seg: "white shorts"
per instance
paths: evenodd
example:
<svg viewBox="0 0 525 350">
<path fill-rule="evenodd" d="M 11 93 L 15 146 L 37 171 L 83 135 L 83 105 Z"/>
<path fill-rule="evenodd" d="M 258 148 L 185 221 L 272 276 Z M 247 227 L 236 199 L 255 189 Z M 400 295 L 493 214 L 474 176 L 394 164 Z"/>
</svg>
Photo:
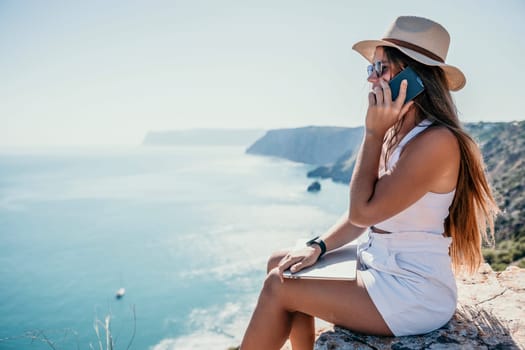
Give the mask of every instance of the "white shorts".
<svg viewBox="0 0 525 350">
<path fill-rule="evenodd" d="M 386 234 L 381 234 L 368 231 L 368 239 L 362 240 L 358 247 L 358 255 L 362 267 L 358 272 L 373 302 L 392 332 L 396 336 L 410 335 L 427 333 L 441 327 L 449 321 L 455 312 L 457 300 L 457 292 L 455 279 L 452 271 L 449 250 L 451 239 L 436 234 L 424 232 L 405 232 Z"/>
</svg>

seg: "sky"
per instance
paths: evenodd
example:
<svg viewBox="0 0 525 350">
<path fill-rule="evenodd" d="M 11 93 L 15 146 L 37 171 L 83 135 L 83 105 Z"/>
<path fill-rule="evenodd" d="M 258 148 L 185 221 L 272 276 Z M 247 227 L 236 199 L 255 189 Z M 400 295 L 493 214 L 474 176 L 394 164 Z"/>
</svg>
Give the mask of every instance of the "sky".
<svg viewBox="0 0 525 350">
<path fill-rule="evenodd" d="M 273 129 L 312 125 L 355 126 L 363 125 L 367 104 L 366 61 L 350 47 L 359 40 L 379 38 L 398 15 L 416 15 L 430 18 L 442 24 L 450 33 L 452 42 L 446 62 L 461 68 L 467 78 L 467 87 L 453 95 L 463 122 L 525 120 L 524 97 L 525 70 L 521 61 L 525 59 L 525 0 L 446 0 L 434 1 L 412 0 L 380 1 L 320 0 L 184 0 L 160 1 L 104 0 L 80 1 L 0 0 L 0 148 L 18 146 L 139 145 L 148 131 L 206 128 L 226 128 Z"/>
</svg>

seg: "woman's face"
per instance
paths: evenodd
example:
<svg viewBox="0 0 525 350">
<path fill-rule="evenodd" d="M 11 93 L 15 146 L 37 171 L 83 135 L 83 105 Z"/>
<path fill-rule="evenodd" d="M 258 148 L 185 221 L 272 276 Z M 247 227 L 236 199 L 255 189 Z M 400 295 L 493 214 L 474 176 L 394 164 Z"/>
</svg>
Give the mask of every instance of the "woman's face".
<svg viewBox="0 0 525 350">
<path fill-rule="evenodd" d="M 369 75 L 367 80 L 372 84 L 372 90 L 376 87 L 380 87 L 380 78 L 388 82 L 397 74 L 399 70 L 390 63 L 384 51 L 383 47 L 378 46 L 375 51 L 371 72 Z"/>
</svg>

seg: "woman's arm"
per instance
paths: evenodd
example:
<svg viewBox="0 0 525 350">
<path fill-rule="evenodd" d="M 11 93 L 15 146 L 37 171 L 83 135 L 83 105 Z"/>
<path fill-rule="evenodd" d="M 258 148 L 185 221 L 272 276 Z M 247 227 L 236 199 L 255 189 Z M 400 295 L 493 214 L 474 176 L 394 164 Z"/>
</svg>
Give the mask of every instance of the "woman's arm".
<svg viewBox="0 0 525 350">
<path fill-rule="evenodd" d="M 375 186 L 378 180 L 379 163 L 382 147 L 382 137 L 373 134 L 365 130 L 365 134 L 363 138 L 363 142 L 359 151 L 354 169 L 350 186 L 350 201 L 349 218 L 351 222 L 365 226 L 371 226 L 368 221 L 363 221 L 363 208 L 367 206 L 374 194 Z"/>
<path fill-rule="evenodd" d="M 371 226 L 397 214 L 407 208 L 429 192 L 440 193 L 447 193 L 454 189 L 457 181 L 460 159 L 460 152 L 456 137 L 447 128 L 435 127 L 430 130 L 427 130 L 409 143 L 404 149 L 393 170 L 379 178 L 377 168 L 380 151 L 377 150 L 379 142 L 366 137 L 364 142 L 355 168 L 351 186 L 350 211 L 350 221 L 356 225 L 363 226 Z"/>
<path fill-rule="evenodd" d="M 365 228 L 356 226 L 350 222 L 347 211 L 335 224 L 322 235 L 320 237 L 325 243 L 328 252 L 329 251 L 335 249 L 355 239 L 365 231 Z M 278 266 L 281 277 L 284 271 L 290 268 L 292 272 L 297 272 L 304 268 L 312 265 L 316 263 L 321 253 L 321 248 L 315 244 L 300 249 L 289 252 L 280 262 Z"/>
<path fill-rule="evenodd" d="M 351 223 L 347 210 L 340 218 L 335 224 L 322 235 L 320 237 L 325 243 L 328 252 L 329 251 L 338 248 L 349 242 L 354 240 L 364 232 L 366 228 L 357 226 Z"/>
<path fill-rule="evenodd" d="M 457 179 L 460 159 L 459 146 L 456 138 L 451 131 L 443 127 L 434 127 L 425 131 L 405 146 L 394 168 L 384 176 L 378 179 L 378 169 L 383 139 L 386 132 L 398 119 L 406 113 L 410 102 L 401 107 L 397 102 L 386 102 L 390 97 L 390 91 L 387 84 L 382 81 L 382 90 L 370 94 L 364 138 L 355 166 L 350 188 L 350 221 L 357 226 L 372 226 L 402 211 L 414 203 L 428 192 L 445 193 L 455 188 Z M 400 98 L 406 89 L 406 84 L 401 84 Z M 383 102 L 383 93 L 385 97 Z"/>
</svg>

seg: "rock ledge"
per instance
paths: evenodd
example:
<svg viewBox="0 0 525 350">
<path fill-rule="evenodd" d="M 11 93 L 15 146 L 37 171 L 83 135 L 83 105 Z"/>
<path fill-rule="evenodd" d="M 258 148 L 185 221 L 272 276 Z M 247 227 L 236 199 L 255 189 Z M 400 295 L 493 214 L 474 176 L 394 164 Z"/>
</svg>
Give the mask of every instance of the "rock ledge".
<svg viewBox="0 0 525 350">
<path fill-rule="evenodd" d="M 499 273 L 493 272 L 489 265 L 485 264 L 475 275 L 457 278 L 459 301 L 456 313 L 450 322 L 440 329 L 421 336 L 393 337 L 379 337 L 362 335 L 336 326 L 328 329 L 321 330 L 314 347 L 315 350 L 339 350 L 356 349 L 360 350 L 379 349 L 407 350 L 414 349 L 525 349 L 525 270 L 512 266 Z"/>
</svg>

